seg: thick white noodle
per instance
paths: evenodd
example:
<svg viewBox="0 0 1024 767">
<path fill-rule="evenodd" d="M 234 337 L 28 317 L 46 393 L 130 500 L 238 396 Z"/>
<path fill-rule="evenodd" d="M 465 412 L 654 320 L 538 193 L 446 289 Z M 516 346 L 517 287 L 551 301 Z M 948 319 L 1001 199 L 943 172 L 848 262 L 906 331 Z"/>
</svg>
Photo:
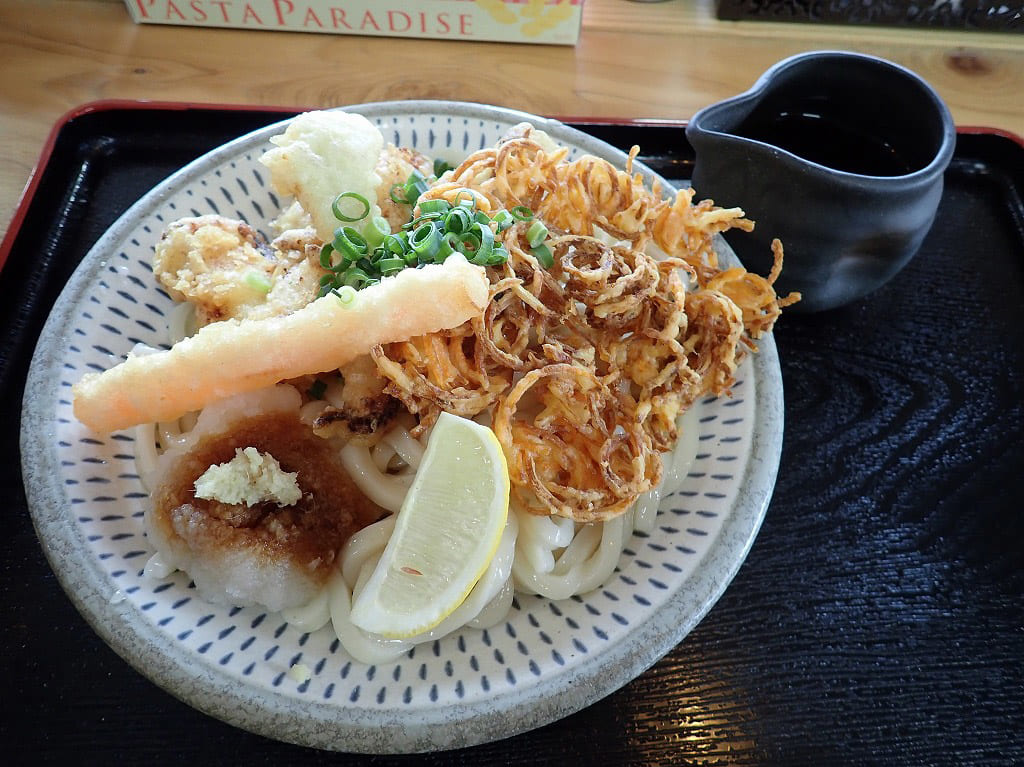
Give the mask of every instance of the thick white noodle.
<svg viewBox="0 0 1024 767">
<path fill-rule="evenodd" d="M 641 532 L 648 533 L 653 530 L 657 513 L 661 499 L 661 487 L 653 489 L 649 492 L 640 496 L 635 504 L 633 512 L 634 516 L 634 529 Z"/>
<path fill-rule="evenodd" d="M 159 580 L 163 580 L 176 571 L 175 567 L 168 564 L 164 561 L 162 554 L 158 551 L 151 556 L 144 567 L 143 575 L 148 578 Z"/>
<path fill-rule="evenodd" d="M 136 470 L 144 488 L 148 493 L 152 490 L 158 455 L 155 428 L 153 423 L 137 425 L 134 429 L 135 459 Z"/>
<path fill-rule="evenodd" d="M 561 599 L 595 590 L 610 578 L 621 557 L 622 549 L 634 531 L 649 532 L 653 529 L 661 499 L 679 487 L 689 470 L 696 452 L 698 440 L 698 421 L 693 408 L 678 419 L 679 438 L 673 450 L 663 455 L 664 473 L 660 486 L 640 497 L 632 510 L 608 522 L 573 526 L 570 520 L 534 516 L 522 511 L 515 511 L 520 523 L 513 572 L 516 587 L 523 592 L 537 594 L 553 599 Z"/>
<path fill-rule="evenodd" d="M 327 406 L 327 403 L 321 400 L 315 400 L 307 403 L 300 408 L 299 413 L 299 420 L 308 426 L 312 427 L 314 422 L 322 413 Z"/>
<path fill-rule="evenodd" d="M 323 395 L 324 399 L 332 406 L 338 409 L 345 409 L 345 404 L 342 395 L 342 391 L 344 386 L 343 381 L 333 375 L 328 382 Z"/>
<path fill-rule="evenodd" d="M 575 568 L 581 566 L 594 554 L 601 542 L 605 524 L 589 524 L 581 526 L 571 542 L 557 559 L 551 573 L 555 575 L 565 575 Z"/>
<path fill-rule="evenodd" d="M 697 451 L 699 424 L 694 408 L 690 408 L 677 420 L 677 427 L 679 436 L 673 450 L 663 455 L 663 478 L 661 484 L 639 498 L 634 508 L 634 529 L 644 533 L 649 533 L 653 530 L 658 509 L 662 498 L 679 488 L 689 472 Z"/>
<path fill-rule="evenodd" d="M 133 431 L 135 446 L 135 463 L 140 480 L 147 492 L 151 490 L 154 473 L 159 453 L 157 443 L 156 424 L 150 423 L 137 425 Z M 155 353 L 160 350 L 140 342 L 135 344 L 130 351 L 131 356 L 143 356 Z"/>
<path fill-rule="evenodd" d="M 166 422 L 157 422 L 156 427 L 161 447 L 165 450 L 173 446 L 181 445 L 187 440 L 188 436 L 187 430 L 183 432 L 182 424 L 177 420 Z"/>
<path fill-rule="evenodd" d="M 542 573 L 551 572 L 555 563 L 554 552 L 567 546 L 571 543 L 575 534 L 575 525 L 571 519 L 551 516 L 547 517 L 522 513 L 517 515 L 520 527 L 517 556 L 525 557 L 534 572 Z"/>
<path fill-rule="evenodd" d="M 353 480 L 370 500 L 389 511 L 396 512 L 400 509 L 412 480 L 412 475 L 405 476 L 385 474 L 377 467 L 369 450 L 365 445 L 350 442 L 339 452 L 344 466 Z"/>
<path fill-rule="evenodd" d="M 410 649 L 408 644 L 401 640 L 389 640 L 370 636 L 352 624 L 349 618 L 351 610 L 351 593 L 340 573 L 336 571 L 328 583 L 331 622 L 336 635 L 345 649 L 354 659 L 367 664 L 376 664 L 395 660 Z"/>
<path fill-rule="evenodd" d="M 383 442 L 390 446 L 395 453 L 414 471 L 418 469 L 425 450 L 422 444 L 412 437 L 407 429 L 399 426 L 391 429 L 383 436 Z"/>
<path fill-rule="evenodd" d="M 362 530 L 352 537 L 342 550 L 339 573 L 331 579 L 329 602 L 331 617 L 336 635 L 350 655 L 364 663 L 377 663 L 393 660 L 417 644 L 438 639 L 467 625 L 485 629 L 504 620 L 511 605 L 513 593 L 511 573 L 518 527 L 516 517 L 511 513 L 494 557 L 483 575 L 464 602 L 435 628 L 409 639 L 391 640 L 368 634 L 352 624 L 349 617 L 352 599 L 358 595 L 375 568 L 393 530 L 395 518 L 391 516 Z"/>
<path fill-rule="evenodd" d="M 370 449 L 371 458 L 377 470 L 383 474 L 387 473 L 389 464 L 395 453 L 392 447 L 384 442 L 380 442 Z"/>
<path fill-rule="evenodd" d="M 284 609 L 280 613 L 283 619 L 296 628 L 305 632 L 313 632 L 326 625 L 331 619 L 329 599 L 329 590 L 325 587 L 307 604 L 302 606 Z"/>
<path fill-rule="evenodd" d="M 188 302 L 182 302 L 175 305 L 170 313 L 168 323 L 168 342 L 172 345 L 185 338 L 191 335 L 195 332 L 194 321 L 194 308 L 192 304 Z"/>
<path fill-rule="evenodd" d="M 609 521 L 585 526 L 576 534 L 572 543 L 556 560 L 553 570 L 547 573 L 537 572 L 528 567 L 525 558 L 517 557 L 513 563 L 513 575 L 518 590 L 557 600 L 588 592 L 600 586 L 610 577 L 619 561 L 624 540 L 626 514 Z M 560 558 L 567 555 L 571 559 L 566 567 L 560 567 Z M 525 512 L 517 512 L 521 519 Z"/>
<path fill-rule="evenodd" d="M 335 633 L 351 657 L 369 664 L 394 660 L 417 644 L 438 639 L 463 627 L 488 628 L 506 619 L 516 590 L 557 600 L 592 591 L 607 581 L 616 570 L 625 544 L 635 530 L 652 531 L 662 497 L 679 486 L 691 467 L 698 441 L 697 417 L 692 409 L 679 419 L 680 437 L 672 452 L 663 455 L 664 473 L 662 485 L 641 497 L 630 511 L 608 522 L 584 525 L 565 518 L 535 516 L 510 506 L 508 522 L 492 562 L 464 602 L 435 628 L 411 639 L 393 640 L 370 635 L 353 625 L 349 618 L 353 594 L 358 594 L 375 567 L 393 531 L 396 513 L 356 533 L 342 549 L 337 568 L 324 590 L 306 605 L 281 611 L 282 617 L 300 630 L 312 632 L 331 622 Z M 379 506 L 398 513 L 424 454 L 424 443 L 413 438 L 405 422 L 393 426 L 374 447 L 350 442 L 340 450 L 341 461 L 360 489 Z M 195 423 L 195 413 L 173 422 L 143 425 L 135 428 L 136 466 L 143 485 L 150 490 L 161 451 L 184 439 Z M 323 401 L 307 403 L 299 414 L 304 422 L 311 423 L 328 403 L 340 405 L 340 382 L 330 381 Z M 147 576 L 165 577 L 171 572 L 157 552 L 146 565 Z M 176 313 L 172 321 L 187 329 L 191 309 Z M 137 344 L 134 354 L 152 353 L 152 348 Z M 397 473 L 387 471 L 397 463 L 404 468 Z"/>
<path fill-rule="evenodd" d="M 468 628 L 487 629 L 505 621 L 511 608 L 515 592 L 514 580 L 510 575 L 505 581 L 497 595 L 481 609 L 479 613 L 465 624 Z M 511 569 L 511 557 L 509 563 Z"/>
<path fill-rule="evenodd" d="M 391 515 L 364 528 L 351 536 L 342 549 L 339 558 L 340 566 L 342 575 L 351 590 L 355 585 L 360 572 L 366 563 L 371 561 L 375 564 L 390 537 L 395 525 L 396 515 Z"/>
</svg>

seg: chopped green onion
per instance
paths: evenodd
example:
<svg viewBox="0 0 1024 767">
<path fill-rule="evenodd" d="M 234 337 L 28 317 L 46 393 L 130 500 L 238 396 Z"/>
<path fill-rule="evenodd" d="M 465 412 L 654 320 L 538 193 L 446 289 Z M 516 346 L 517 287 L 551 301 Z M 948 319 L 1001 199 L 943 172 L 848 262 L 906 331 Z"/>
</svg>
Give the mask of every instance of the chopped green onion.
<svg viewBox="0 0 1024 767">
<path fill-rule="evenodd" d="M 472 232 L 468 232 L 456 236 L 457 249 L 469 258 L 477 251 L 481 244 L 481 238 L 476 234 Z"/>
<path fill-rule="evenodd" d="M 440 235 L 436 227 L 431 222 L 425 222 L 415 229 L 409 239 L 410 246 L 421 262 L 425 261 L 433 261 L 440 247 Z"/>
<path fill-rule="evenodd" d="M 354 266 L 346 270 L 342 276 L 343 280 L 343 286 L 349 286 L 357 290 L 361 289 L 375 279 L 358 266 Z"/>
<path fill-rule="evenodd" d="M 441 239 L 438 252 L 434 255 L 435 263 L 443 263 L 449 255 L 456 251 L 457 239 L 456 235 L 447 232 Z"/>
<path fill-rule="evenodd" d="M 351 227 L 342 227 L 335 231 L 335 237 L 332 244 L 334 250 L 342 255 L 342 263 L 355 261 L 368 253 L 368 245 L 366 240 L 358 231 Z"/>
<path fill-rule="evenodd" d="M 307 391 L 308 396 L 313 400 L 322 400 L 327 388 L 327 384 L 323 381 L 316 378 Z"/>
<path fill-rule="evenodd" d="M 400 271 L 405 268 L 406 264 L 403 258 L 399 257 L 383 258 L 376 265 L 383 276 L 389 276 Z"/>
<path fill-rule="evenodd" d="M 443 220 L 445 231 L 457 234 L 461 234 L 470 228 L 472 221 L 472 214 L 464 207 L 460 206 L 453 209 L 446 214 Z"/>
<path fill-rule="evenodd" d="M 386 236 L 380 246 L 387 251 L 396 255 L 402 255 L 408 250 L 409 246 L 407 233 L 403 231 L 398 233 Z"/>
<path fill-rule="evenodd" d="M 338 227 L 334 240 L 321 248 L 320 265 L 329 273 L 320 278 L 320 297 L 332 292 L 346 303 L 351 302 L 355 292 L 408 268 L 443 262 L 454 252 L 459 252 L 475 265 L 499 266 L 510 258 L 507 249 L 495 239 L 495 233 L 507 230 L 515 221 L 529 221 L 534 218 L 532 211 L 525 206 L 496 211 L 493 217 L 478 209 L 476 197 L 468 190 L 459 190 L 453 204 L 442 199 L 426 200 L 417 208 L 417 215 L 394 234 L 385 218 L 374 216 L 358 230 L 350 226 Z M 420 172 L 412 173 L 405 184 L 396 184 L 391 191 L 392 200 L 416 207 L 418 198 L 429 187 Z M 533 221 L 526 236 L 535 257 L 547 269 L 553 265 L 553 254 L 544 243 L 549 231 L 540 221 Z M 346 197 L 363 200 L 358 194 L 347 193 L 336 197 L 335 208 Z M 364 218 L 371 207 L 364 200 Z"/>
<path fill-rule="evenodd" d="M 339 221 L 346 222 L 353 222 L 360 221 L 368 215 L 371 209 L 371 204 L 365 197 L 358 193 L 349 191 L 338 195 L 332 203 L 332 210 L 334 215 Z M 340 208 L 341 201 L 346 198 L 353 199 L 360 203 L 363 207 L 363 211 L 360 215 L 353 217 L 347 215 L 342 212 Z"/>
<path fill-rule="evenodd" d="M 548 269 L 554 265 L 554 260 L 552 251 L 547 245 L 541 244 L 541 245 L 531 248 L 531 252 L 543 268 Z"/>
<path fill-rule="evenodd" d="M 433 171 L 435 178 L 440 178 L 446 171 L 455 169 L 453 166 L 441 159 L 435 159 L 433 163 Z"/>
<path fill-rule="evenodd" d="M 444 199 L 431 199 L 420 203 L 419 207 L 421 217 L 433 214 L 442 214 L 447 212 L 451 209 L 451 205 Z"/>
<path fill-rule="evenodd" d="M 492 220 L 497 226 L 499 233 L 510 227 L 514 223 L 514 219 L 507 209 L 500 209 L 494 216 Z"/>
<path fill-rule="evenodd" d="M 381 245 L 385 237 L 391 234 L 391 229 L 387 219 L 381 216 L 374 216 L 364 228 L 364 237 L 368 247 L 372 249 L 376 248 Z"/>
<path fill-rule="evenodd" d="M 539 220 L 534 220 L 529 227 L 526 234 L 527 239 L 530 247 L 534 248 L 542 244 L 549 234 L 547 227 Z"/>
<path fill-rule="evenodd" d="M 255 270 L 251 270 L 246 273 L 244 280 L 249 287 L 256 291 L 264 294 L 269 293 L 272 286 L 270 279 L 262 272 Z"/>
<path fill-rule="evenodd" d="M 325 243 L 322 247 L 320 253 L 319 262 L 322 268 L 329 270 L 333 268 L 332 255 L 334 252 L 333 244 L 329 243 Z"/>
<path fill-rule="evenodd" d="M 420 195 L 427 191 L 427 187 L 426 180 L 419 171 L 413 170 L 405 185 L 406 202 L 411 206 L 415 205 Z"/>
<path fill-rule="evenodd" d="M 476 240 L 476 246 L 473 255 L 469 260 L 473 263 L 481 265 L 486 264 L 490 257 L 494 246 L 494 236 L 492 231 L 489 226 L 478 223 L 475 223 L 471 229 L 467 236 L 472 237 Z"/>
<path fill-rule="evenodd" d="M 425 178 L 419 171 L 414 169 L 405 183 L 406 184 L 393 184 L 388 194 L 392 200 L 397 203 L 415 206 L 419 197 L 427 190 L 428 186 Z"/>
<path fill-rule="evenodd" d="M 356 300 L 356 289 L 349 285 L 344 285 L 331 291 L 337 296 L 337 297 L 343 306 L 351 305 Z"/>
<path fill-rule="evenodd" d="M 498 243 L 494 247 L 489 258 L 488 257 L 486 265 L 493 266 L 500 265 L 506 262 L 509 256 L 508 252 L 502 244 Z"/>
</svg>

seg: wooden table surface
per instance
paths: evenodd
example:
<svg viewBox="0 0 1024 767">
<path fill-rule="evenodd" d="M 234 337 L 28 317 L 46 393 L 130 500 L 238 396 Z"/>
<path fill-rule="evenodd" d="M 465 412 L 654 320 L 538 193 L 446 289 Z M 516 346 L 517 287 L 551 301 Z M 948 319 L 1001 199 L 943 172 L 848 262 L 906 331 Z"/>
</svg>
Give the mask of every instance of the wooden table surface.
<svg viewBox="0 0 1024 767">
<path fill-rule="evenodd" d="M 282 106 L 308 108 L 390 99 L 439 98 L 487 102 L 552 116 L 686 119 L 703 106 L 746 90 L 762 71 L 783 57 L 813 49 L 846 49 L 878 55 L 903 64 L 930 80 L 947 102 L 958 125 L 979 125 L 1024 134 L 1024 34 L 751 22 L 723 22 L 714 18 L 714 0 L 672 0 L 662 3 L 586 0 L 580 39 L 576 47 L 407 39 L 134 24 L 120 0 L 0 0 L 0 61 L 3 65 L 0 111 L 0 238 L 6 231 L 50 129 L 66 111 L 96 99 L 137 99 Z"/>
</svg>

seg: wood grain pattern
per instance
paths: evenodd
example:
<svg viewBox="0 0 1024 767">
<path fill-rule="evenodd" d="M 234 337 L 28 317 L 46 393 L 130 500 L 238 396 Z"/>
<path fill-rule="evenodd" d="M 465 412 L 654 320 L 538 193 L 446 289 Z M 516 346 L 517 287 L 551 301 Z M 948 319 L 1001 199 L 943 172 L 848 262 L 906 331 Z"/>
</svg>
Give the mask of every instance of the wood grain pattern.
<svg viewBox="0 0 1024 767">
<path fill-rule="evenodd" d="M 0 101 L 0 234 L 5 232 L 51 126 L 68 110 L 97 99 L 135 99 L 287 106 L 309 108 L 387 99 L 438 98 L 488 102 L 543 114 L 598 117 L 686 119 L 703 106 L 747 89 L 762 71 L 785 56 L 812 49 L 844 48 L 883 56 L 914 69 L 936 86 L 960 124 L 985 125 L 1024 134 L 1024 36 L 1012 34 L 717 21 L 712 0 L 680 0 L 649 4 L 610 0 L 587 0 L 580 43 L 575 47 L 380 38 L 133 24 L 120 0 L 0 1 L 0 57 L 5 69 Z"/>
</svg>

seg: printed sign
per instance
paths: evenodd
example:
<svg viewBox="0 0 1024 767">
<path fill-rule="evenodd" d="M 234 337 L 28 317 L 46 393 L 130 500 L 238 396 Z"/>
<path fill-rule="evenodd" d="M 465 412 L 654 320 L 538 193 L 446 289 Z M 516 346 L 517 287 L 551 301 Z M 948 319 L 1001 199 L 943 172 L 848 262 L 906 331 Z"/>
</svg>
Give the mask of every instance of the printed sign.
<svg viewBox="0 0 1024 767">
<path fill-rule="evenodd" d="M 148 23 L 362 35 L 558 44 L 575 44 L 578 39 L 584 0 L 204 0 L 124 0 L 135 23 Z"/>
</svg>

